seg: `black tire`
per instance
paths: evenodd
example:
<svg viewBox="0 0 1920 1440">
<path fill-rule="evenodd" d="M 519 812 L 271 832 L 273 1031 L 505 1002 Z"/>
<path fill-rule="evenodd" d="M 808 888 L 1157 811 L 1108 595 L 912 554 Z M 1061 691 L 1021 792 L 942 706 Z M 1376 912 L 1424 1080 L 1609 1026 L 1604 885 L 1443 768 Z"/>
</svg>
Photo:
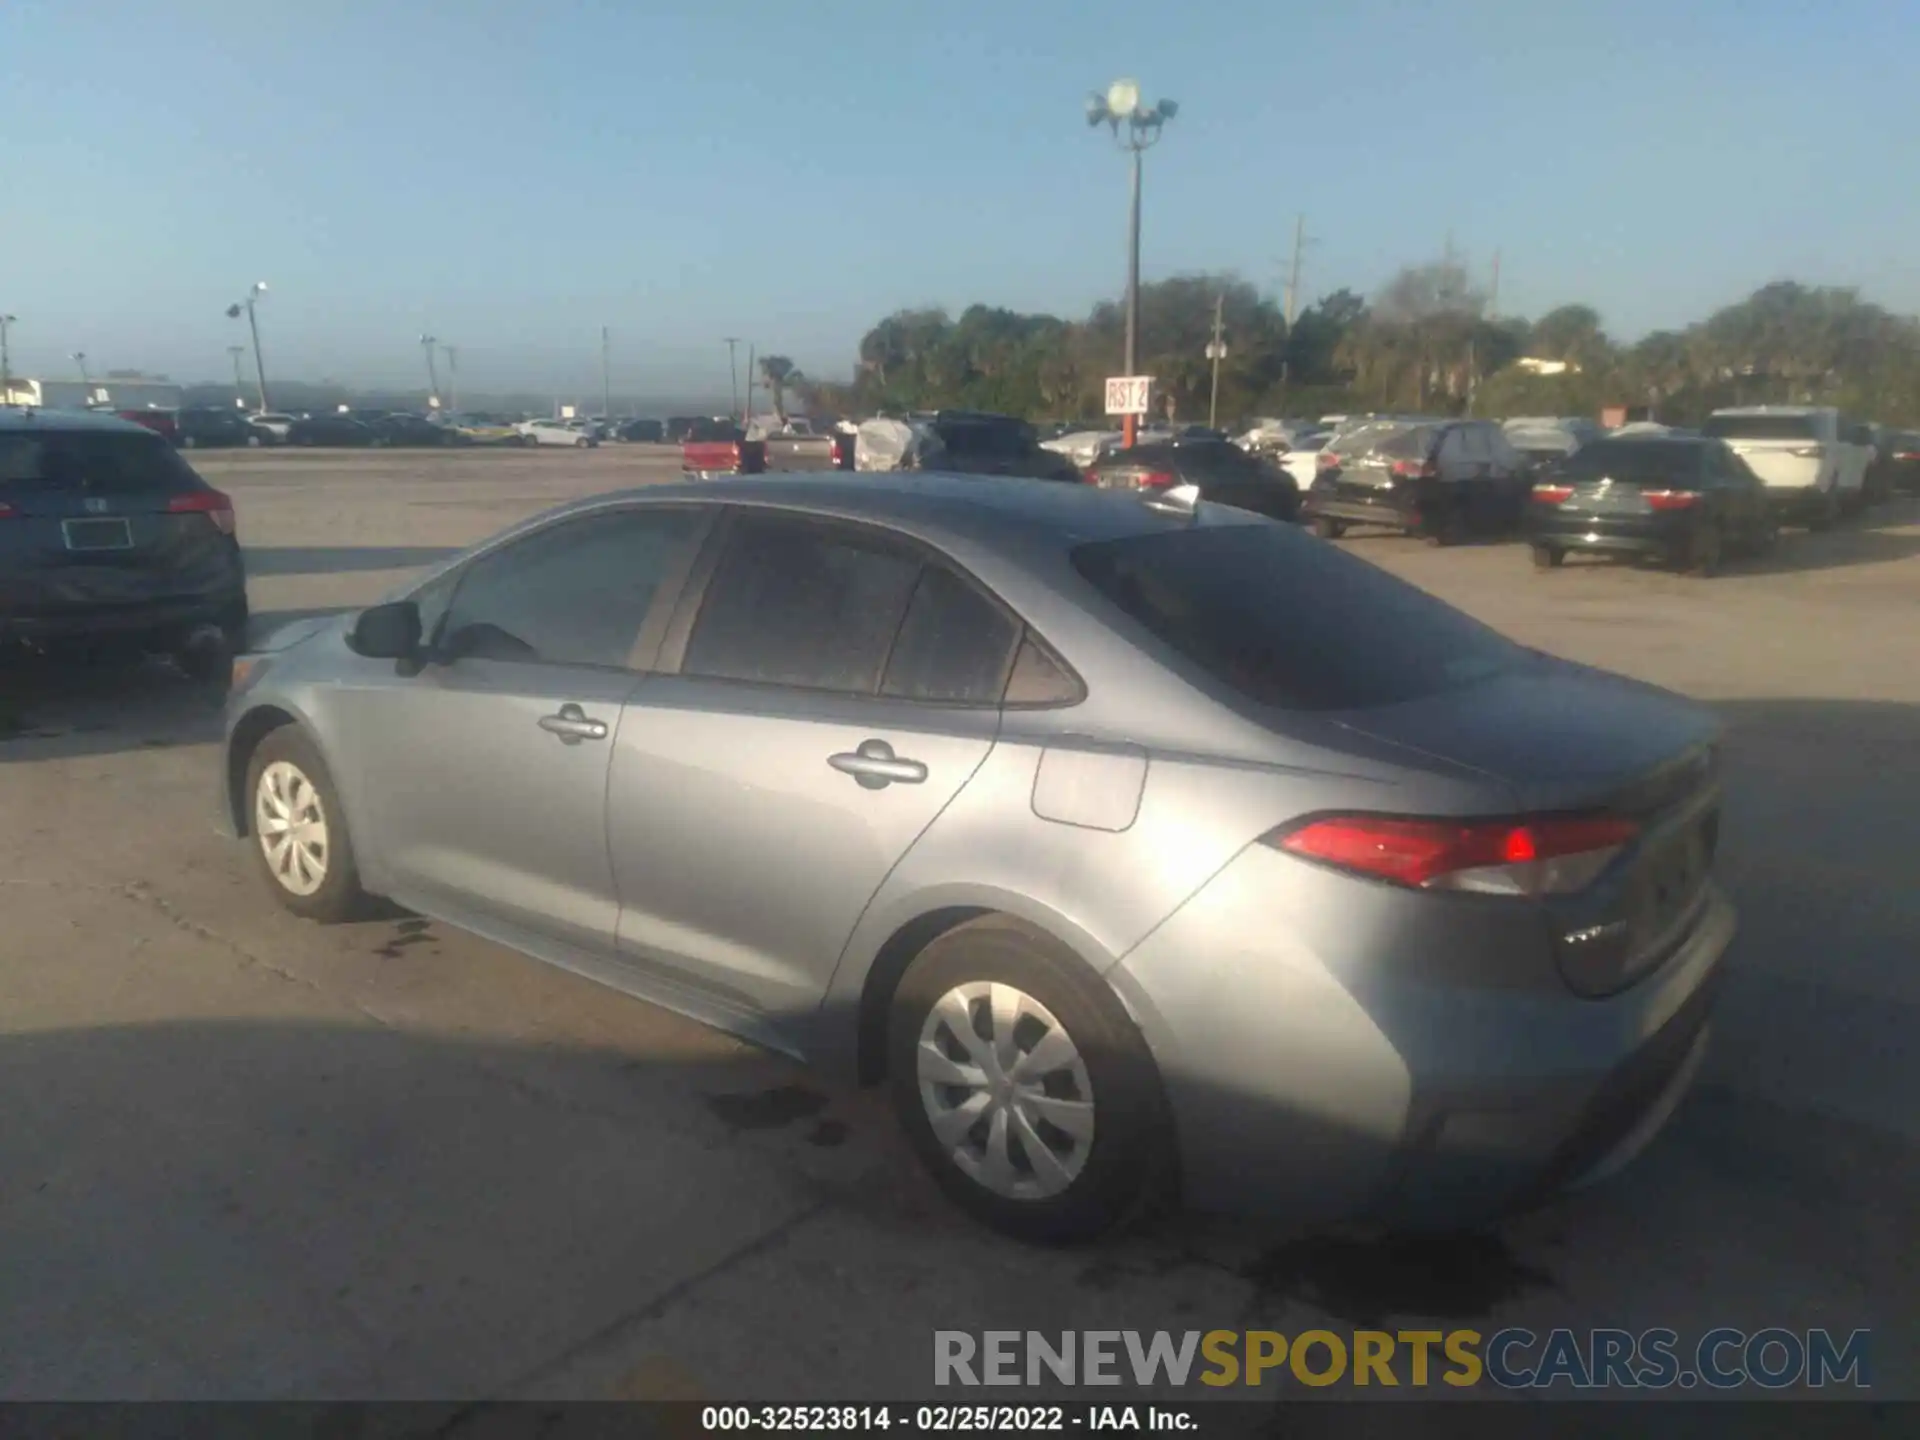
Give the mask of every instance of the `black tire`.
<svg viewBox="0 0 1920 1440">
<path fill-rule="evenodd" d="M 1836 518 L 1837 507 L 1831 495 L 1822 495 L 1816 502 L 1806 521 L 1806 528 L 1813 532 L 1823 532 L 1832 528 Z"/>
<path fill-rule="evenodd" d="M 1536 570 L 1544 571 L 1561 567 L 1565 558 L 1565 551 L 1561 547 L 1544 544 L 1536 544 L 1531 547 L 1532 563 Z"/>
<path fill-rule="evenodd" d="M 298 726 L 288 725 L 269 732 L 248 760 L 245 797 L 249 849 L 268 889 L 283 907 L 299 916 L 322 923 L 349 921 L 364 912 L 367 898 L 360 885 L 352 845 L 338 791 L 316 746 Z M 313 786 L 326 827 L 327 842 L 323 877 L 318 887 L 307 895 L 288 889 L 269 860 L 258 833 L 258 798 L 262 777 L 271 765 L 283 762 L 292 766 Z"/>
<path fill-rule="evenodd" d="M 589 448 L 591 442 L 586 437 L 581 437 L 574 442 L 575 448 Z"/>
<path fill-rule="evenodd" d="M 1467 537 L 1467 528 L 1464 515 L 1457 504 L 1446 509 L 1436 524 L 1429 523 L 1423 538 L 1430 547 L 1449 547 L 1463 543 Z"/>
<path fill-rule="evenodd" d="M 264 442 L 259 434 L 250 434 L 245 443 L 250 448 L 261 448 Z"/>
<path fill-rule="evenodd" d="M 179 444 L 180 448 L 189 449 L 197 448 L 197 438 L 189 434 L 180 437 Z"/>
<path fill-rule="evenodd" d="M 1777 517 L 1769 510 L 1759 521 L 1753 535 L 1751 545 L 1751 553 L 1758 556 L 1769 555 L 1777 549 L 1780 537 L 1780 528 Z"/>
<path fill-rule="evenodd" d="M 1339 539 L 1346 532 L 1346 524 L 1342 521 L 1328 516 L 1317 516 L 1311 521 L 1313 532 L 1321 538 L 1331 540 Z"/>
<path fill-rule="evenodd" d="M 927 945 L 902 976 L 892 1002 L 888 1031 L 889 1076 L 895 1110 L 916 1152 L 950 1200 L 976 1219 L 1014 1238 L 1036 1243 L 1063 1244 L 1094 1239 L 1137 1217 L 1165 1194 L 1173 1172 L 1172 1134 L 1156 1067 L 1143 1039 L 1104 981 L 1081 961 L 1022 924 L 1005 916 L 988 916 L 961 925 Z M 1096 1122 L 1081 1168 L 1066 1188 L 1043 1199 L 996 1194 L 966 1172 L 936 1135 L 919 1087 L 918 1058 L 921 1033 L 936 1004 L 956 987 L 979 981 L 1013 985 L 1051 1012 L 1072 1039 L 1086 1070 Z"/>
</svg>

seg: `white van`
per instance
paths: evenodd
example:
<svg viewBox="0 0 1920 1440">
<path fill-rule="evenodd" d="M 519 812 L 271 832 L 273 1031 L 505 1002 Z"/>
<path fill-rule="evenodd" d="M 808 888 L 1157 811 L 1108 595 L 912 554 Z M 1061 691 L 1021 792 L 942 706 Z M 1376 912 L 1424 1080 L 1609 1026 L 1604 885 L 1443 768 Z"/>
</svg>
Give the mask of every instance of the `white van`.
<svg viewBox="0 0 1920 1440">
<path fill-rule="evenodd" d="M 1811 529 L 1826 528 L 1838 514 L 1858 509 L 1863 500 L 1865 475 L 1874 453 L 1862 426 L 1851 424 L 1833 407 L 1763 406 L 1715 410 L 1703 426 L 1704 435 L 1723 439 L 1762 480 L 1774 505 L 1786 517 L 1805 521 Z"/>
</svg>

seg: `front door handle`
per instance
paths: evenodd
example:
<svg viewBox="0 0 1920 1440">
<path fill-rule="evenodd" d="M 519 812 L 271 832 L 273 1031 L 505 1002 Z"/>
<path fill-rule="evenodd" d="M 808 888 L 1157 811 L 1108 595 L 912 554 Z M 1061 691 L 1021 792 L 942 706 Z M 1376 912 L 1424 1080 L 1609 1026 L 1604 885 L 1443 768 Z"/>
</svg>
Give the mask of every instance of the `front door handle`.
<svg viewBox="0 0 1920 1440">
<path fill-rule="evenodd" d="M 557 713 L 541 716 L 537 722 L 542 729 L 559 737 L 564 744 L 574 745 L 584 740 L 602 740 L 608 736 L 608 728 L 605 722 L 587 717 L 579 704 L 567 703 L 562 705 Z"/>
<path fill-rule="evenodd" d="M 864 741 L 852 752 L 837 753 L 828 757 L 828 763 L 835 769 L 851 776 L 864 788 L 878 790 L 892 783 L 923 783 L 929 774 L 926 765 L 915 760 L 897 757 L 889 743 L 879 738 Z"/>
</svg>

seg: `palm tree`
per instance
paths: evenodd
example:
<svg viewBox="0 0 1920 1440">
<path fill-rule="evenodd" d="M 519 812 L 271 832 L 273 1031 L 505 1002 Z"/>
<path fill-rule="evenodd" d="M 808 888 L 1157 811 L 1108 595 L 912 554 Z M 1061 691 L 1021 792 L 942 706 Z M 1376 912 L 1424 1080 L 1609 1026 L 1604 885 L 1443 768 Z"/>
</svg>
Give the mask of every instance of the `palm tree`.
<svg viewBox="0 0 1920 1440">
<path fill-rule="evenodd" d="M 760 359 L 759 368 L 771 395 L 775 413 L 784 421 L 786 417 L 784 399 L 786 391 L 805 377 L 788 357 L 777 355 L 770 355 Z"/>
</svg>

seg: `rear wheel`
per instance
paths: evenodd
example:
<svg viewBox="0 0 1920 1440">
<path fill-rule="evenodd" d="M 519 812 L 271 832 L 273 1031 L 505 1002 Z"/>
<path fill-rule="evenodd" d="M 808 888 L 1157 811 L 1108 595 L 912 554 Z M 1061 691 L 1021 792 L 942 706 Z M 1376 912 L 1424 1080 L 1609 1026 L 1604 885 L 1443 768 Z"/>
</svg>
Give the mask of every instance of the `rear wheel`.
<svg viewBox="0 0 1920 1440">
<path fill-rule="evenodd" d="M 1831 493 L 1824 493 L 1817 498 L 1807 520 L 1807 527 L 1810 531 L 1819 532 L 1831 529 L 1836 517 L 1837 506 Z"/>
<path fill-rule="evenodd" d="M 181 448 L 188 449 L 196 448 L 198 443 L 196 437 L 189 434 L 180 437 L 179 444 Z"/>
<path fill-rule="evenodd" d="M 276 899 L 288 910 L 303 917 L 330 923 L 352 918 L 365 904 L 350 839 L 332 778 L 311 739 L 290 724 L 269 733 L 255 750 L 248 764 L 247 795 L 254 857 Z"/>
<path fill-rule="evenodd" d="M 1156 1068 L 1138 1032 L 1101 977 L 1017 921 L 992 915 L 963 925 L 931 942 L 902 976 L 889 1017 L 888 1059 L 895 1108 L 912 1144 L 948 1197 L 976 1218 L 1022 1240 L 1057 1243 L 1092 1239 L 1139 1213 L 1171 1174 L 1171 1138 Z"/>
<path fill-rule="evenodd" d="M 574 441 L 575 448 L 588 448 L 591 442 L 585 437 L 580 437 Z"/>
<path fill-rule="evenodd" d="M 1565 557 L 1565 552 L 1561 547 L 1543 544 L 1534 544 L 1531 549 L 1534 569 L 1543 571 L 1561 567 Z"/>
<path fill-rule="evenodd" d="M 1331 540 L 1340 538 L 1347 531 L 1345 522 L 1327 516 L 1318 516 L 1313 519 L 1312 526 L 1314 533 L 1321 538 Z"/>
</svg>

